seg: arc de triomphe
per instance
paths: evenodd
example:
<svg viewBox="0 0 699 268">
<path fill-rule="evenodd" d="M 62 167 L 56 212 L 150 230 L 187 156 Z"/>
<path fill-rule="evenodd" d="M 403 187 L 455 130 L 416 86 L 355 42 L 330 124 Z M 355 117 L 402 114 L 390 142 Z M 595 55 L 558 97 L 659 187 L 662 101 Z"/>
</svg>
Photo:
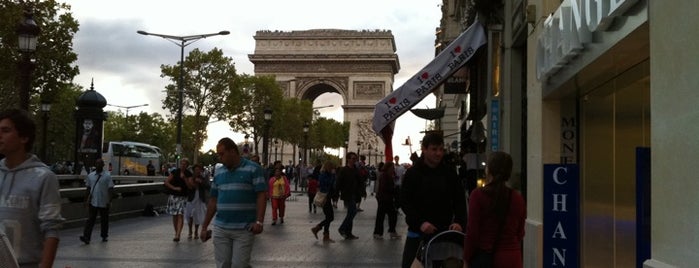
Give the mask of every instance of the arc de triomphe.
<svg viewBox="0 0 699 268">
<path fill-rule="evenodd" d="M 343 98 L 344 122 L 350 122 L 350 136 L 348 146 L 350 151 L 356 151 L 357 141 L 361 142 L 362 154 L 366 154 L 369 146 L 383 150 L 384 144 L 371 128 L 374 107 L 377 102 L 392 91 L 394 78 L 400 67 L 393 35 L 389 30 L 358 30 L 319 29 L 315 30 L 291 31 L 257 31 L 255 37 L 255 52 L 248 57 L 254 66 L 255 75 L 274 75 L 286 97 L 295 97 L 312 101 L 323 93 L 339 93 Z"/>
</svg>

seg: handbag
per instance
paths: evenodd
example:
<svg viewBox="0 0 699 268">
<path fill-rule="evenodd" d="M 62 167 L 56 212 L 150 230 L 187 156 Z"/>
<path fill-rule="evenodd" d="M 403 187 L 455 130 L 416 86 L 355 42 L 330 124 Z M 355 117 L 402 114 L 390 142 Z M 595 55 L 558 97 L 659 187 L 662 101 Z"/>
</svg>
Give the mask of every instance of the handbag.
<svg viewBox="0 0 699 268">
<path fill-rule="evenodd" d="M 319 192 L 317 192 L 315 196 L 313 201 L 315 205 L 319 207 L 323 207 L 326 201 L 327 197 L 327 193 Z"/>
</svg>

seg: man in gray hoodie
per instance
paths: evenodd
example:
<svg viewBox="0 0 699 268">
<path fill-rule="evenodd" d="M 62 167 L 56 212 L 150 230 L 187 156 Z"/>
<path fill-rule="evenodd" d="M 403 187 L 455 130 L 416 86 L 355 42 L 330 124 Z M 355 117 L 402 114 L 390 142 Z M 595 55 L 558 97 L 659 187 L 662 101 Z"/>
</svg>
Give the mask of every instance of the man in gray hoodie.
<svg viewBox="0 0 699 268">
<path fill-rule="evenodd" d="M 58 182 L 55 174 L 34 155 L 30 153 L 36 134 L 36 125 L 24 110 L 11 109 L 0 113 L 0 153 L 5 155 L 4 159 L 0 161 L 0 231 L 6 234 L 16 255 L 20 267 L 51 267 L 54 261 L 59 241 L 58 231 L 64 221 L 61 215 L 61 202 Z"/>
</svg>

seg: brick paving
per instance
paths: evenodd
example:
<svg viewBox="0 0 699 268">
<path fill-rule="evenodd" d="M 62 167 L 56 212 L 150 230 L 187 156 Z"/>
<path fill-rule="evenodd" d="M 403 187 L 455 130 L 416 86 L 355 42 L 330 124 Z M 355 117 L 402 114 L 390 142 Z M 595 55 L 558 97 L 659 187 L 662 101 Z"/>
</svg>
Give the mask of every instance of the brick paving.
<svg viewBox="0 0 699 268">
<path fill-rule="evenodd" d="M 325 243 L 315 239 L 310 231 L 311 227 L 323 219 L 323 213 L 319 208 L 317 214 L 308 214 L 307 196 L 294 193 L 294 200 L 287 201 L 287 210 L 284 224 L 271 225 L 271 214 L 269 204 L 265 221 L 264 232 L 256 237 L 252 257 L 252 267 L 399 267 L 405 236 L 406 228 L 403 216 L 399 218 L 397 230 L 404 237 L 394 240 L 388 239 L 388 235 L 384 234 L 385 240 L 376 240 L 372 236 L 376 210 L 376 199 L 370 196 L 360 204 L 364 212 L 359 212 L 354 221 L 354 232 L 360 239 L 350 241 L 342 239 L 337 230 L 346 213 L 341 203 L 335 213 L 335 219 L 331 224 L 331 237 L 336 243 Z M 82 228 L 65 229 L 61 233 L 61 239 L 54 267 L 211 267 L 215 266 L 212 241 L 203 243 L 197 240 L 187 240 L 187 226 L 182 234 L 183 238 L 178 244 L 172 241 L 173 236 L 172 217 L 168 215 L 161 215 L 156 217 L 143 217 L 120 220 L 110 224 L 110 236 L 108 242 L 102 242 L 99 238 L 99 225 L 95 226 L 92 244 L 85 245 L 77 239 L 82 233 Z"/>
</svg>

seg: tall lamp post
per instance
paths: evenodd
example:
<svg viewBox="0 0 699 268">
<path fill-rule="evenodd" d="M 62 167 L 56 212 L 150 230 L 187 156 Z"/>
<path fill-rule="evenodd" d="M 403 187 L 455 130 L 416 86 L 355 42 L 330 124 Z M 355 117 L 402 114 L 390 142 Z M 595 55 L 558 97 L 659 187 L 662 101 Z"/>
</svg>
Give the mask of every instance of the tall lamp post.
<svg viewBox="0 0 699 268">
<path fill-rule="evenodd" d="M 268 148 L 269 146 L 268 142 L 269 136 L 269 131 L 271 123 L 272 115 L 272 110 L 268 107 L 269 108 L 265 108 L 264 113 L 265 129 L 263 139 L 263 157 L 264 165 L 268 167 L 269 161 L 269 152 Z"/>
<path fill-rule="evenodd" d="M 378 160 L 379 153 L 378 148 L 374 148 L 375 156 L 374 154 L 375 158 L 374 161 L 377 166 L 378 166 L 379 161 Z"/>
<path fill-rule="evenodd" d="M 356 143 L 357 145 L 357 156 L 359 157 L 361 150 L 361 146 L 362 142 L 358 140 Z"/>
<path fill-rule="evenodd" d="M 349 141 L 347 138 L 344 142 L 345 152 L 345 156 L 348 152 L 348 149 Z"/>
<path fill-rule="evenodd" d="M 304 136 L 304 148 L 303 157 L 304 169 L 307 164 L 308 164 L 307 159 L 308 138 L 309 124 L 308 122 L 304 122 L 303 128 Z"/>
<path fill-rule="evenodd" d="M 182 150 L 182 126 L 183 108 L 184 64 L 184 47 L 197 41 L 208 37 L 220 35 L 228 35 L 230 31 L 221 31 L 217 33 L 203 34 L 184 36 L 177 36 L 151 33 L 140 30 L 136 33 L 143 35 L 149 35 L 163 38 L 173 43 L 181 48 L 180 67 L 178 83 L 178 101 L 177 124 L 176 152 L 178 160 L 181 156 Z"/>
<path fill-rule="evenodd" d="M 275 162 L 278 161 L 278 154 L 277 156 L 278 148 L 278 139 L 274 139 L 273 144 L 274 142 L 274 158 Z"/>
<path fill-rule="evenodd" d="M 49 163 L 47 157 L 47 132 L 48 130 L 47 125 L 49 117 L 49 113 L 51 108 L 51 103 L 47 101 L 42 101 L 41 106 L 41 110 L 43 114 L 43 118 L 42 116 L 43 122 L 42 145 L 41 158 L 44 162 Z"/>
<path fill-rule="evenodd" d="M 28 11 L 24 11 L 24 17 L 20 22 L 16 30 L 18 37 L 18 48 L 23 56 L 22 60 L 19 64 L 19 67 L 21 75 L 21 83 L 19 88 L 20 104 L 20 109 L 27 111 L 29 110 L 29 105 L 31 86 L 31 74 L 34 69 L 35 65 L 31 58 L 31 54 L 36 51 L 38 36 L 40 32 L 40 29 L 33 19 L 33 14 Z"/>
<path fill-rule="evenodd" d="M 371 144 L 368 144 L 367 151 L 368 149 L 368 156 L 367 161 L 370 162 L 371 162 L 372 155 L 372 151 L 373 149 Z"/>
</svg>

